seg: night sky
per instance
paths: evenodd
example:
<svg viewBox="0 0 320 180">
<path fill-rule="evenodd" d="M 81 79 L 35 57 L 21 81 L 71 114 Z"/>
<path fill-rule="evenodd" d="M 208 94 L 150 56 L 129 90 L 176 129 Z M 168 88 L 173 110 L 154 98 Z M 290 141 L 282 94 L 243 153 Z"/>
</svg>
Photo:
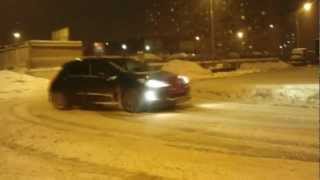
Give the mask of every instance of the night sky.
<svg viewBox="0 0 320 180">
<path fill-rule="evenodd" d="M 145 10 L 150 4 L 151 0 L 70 0 L 1 0 L 0 13 L 0 45 L 10 41 L 11 33 L 14 31 L 18 31 L 22 32 L 25 39 L 49 39 L 50 37 L 51 31 L 66 26 L 70 26 L 72 30 L 72 39 L 91 40 L 99 40 L 104 39 L 117 40 L 121 40 L 133 37 L 143 36 L 144 32 L 145 18 Z M 297 0 L 277 0 L 282 7 L 286 10 L 292 5 L 292 2 Z"/>
<path fill-rule="evenodd" d="M 72 39 L 92 40 L 99 39 L 102 37 L 113 39 L 126 39 L 126 38 L 143 34 L 144 15 L 144 11 L 147 4 L 142 0 L 137 1 L 129 0 L 52 0 L 1 0 L 0 13 L 0 43 L 6 42 L 12 31 L 22 31 L 25 38 L 30 39 L 45 39 L 50 38 L 50 33 L 52 30 L 60 28 L 64 26 L 70 26 L 72 29 Z"/>
</svg>

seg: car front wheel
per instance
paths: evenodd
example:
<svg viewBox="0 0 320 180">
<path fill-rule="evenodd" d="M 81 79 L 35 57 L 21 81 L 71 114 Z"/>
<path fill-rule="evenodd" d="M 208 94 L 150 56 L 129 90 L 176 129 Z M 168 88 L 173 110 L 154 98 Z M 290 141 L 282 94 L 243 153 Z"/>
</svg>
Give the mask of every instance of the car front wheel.
<svg viewBox="0 0 320 180">
<path fill-rule="evenodd" d="M 62 110 L 66 110 L 70 108 L 71 106 L 66 95 L 64 93 L 58 92 L 53 92 L 51 95 L 51 101 L 53 105 L 56 109 Z"/>
<path fill-rule="evenodd" d="M 124 92 L 123 91 L 123 95 L 121 101 L 122 106 L 126 111 L 134 113 L 138 113 L 143 111 L 143 107 L 140 93 L 139 92 L 139 91 L 133 89 L 129 89 Z"/>
</svg>

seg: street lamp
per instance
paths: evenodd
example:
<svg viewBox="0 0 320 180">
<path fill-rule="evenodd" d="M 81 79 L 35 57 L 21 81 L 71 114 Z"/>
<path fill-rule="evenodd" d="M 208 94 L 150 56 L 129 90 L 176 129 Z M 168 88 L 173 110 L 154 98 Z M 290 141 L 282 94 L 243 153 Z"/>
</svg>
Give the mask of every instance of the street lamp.
<svg viewBox="0 0 320 180">
<path fill-rule="evenodd" d="M 237 36 L 239 39 L 243 39 L 244 35 L 244 33 L 240 31 L 238 33 L 237 31 Z"/>
<path fill-rule="evenodd" d="M 145 48 L 146 51 L 150 51 L 151 49 L 150 45 L 146 45 Z"/>
<path fill-rule="evenodd" d="M 305 4 L 304 2 L 303 8 L 305 12 L 309 12 L 312 8 L 312 3 L 310 2 L 306 2 Z"/>
<path fill-rule="evenodd" d="M 214 0 L 210 0 L 210 26 L 211 42 L 210 40 L 211 44 L 210 42 L 211 46 L 210 44 L 211 48 L 211 58 L 212 60 L 215 59 L 215 33 L 214 18 Z"/>
<path fill-rule="evenodd" d="M 306 2 L 302 5 L 304 6 L 300 9 L 298 11 L 296 14 L 296 33 L 297 45 L 298 49 L 301 45 L 301 37 L 300 22 L 299 18 L 301 11 L 307 13 L 311 11 L 312 9 L 313 4 L 310 2 Z"/>
<path fill-rule="evenodd" d="M 122 44 L 121 48 L 123 49 L 121 50 L 125 50 L 124 51 L 128 49 L 126 48 L 128 48 L 126 44 Z"/>
<path fill-rule="evenodd" d="M 274 24 L 270 24 L 269 26 L 272 30 L 273 29 L 275 28 Z"/>
<path fill-rule="evenodd" d="M 12 34 L 15 40 L 20 40 L 21 38 L 21 33 L 17 32 L 15 32 Z"/>
</svg>

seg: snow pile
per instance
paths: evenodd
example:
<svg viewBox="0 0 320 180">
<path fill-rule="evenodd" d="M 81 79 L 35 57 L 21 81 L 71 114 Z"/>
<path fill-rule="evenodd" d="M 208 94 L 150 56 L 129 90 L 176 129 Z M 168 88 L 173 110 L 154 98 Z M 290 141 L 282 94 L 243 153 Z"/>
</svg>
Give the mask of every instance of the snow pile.
<svg viewBox="0 0 320 180">
<path fill-rule="evenodd" d="M 273 70 L 279 70 L 289 68 L 292 66 L 288 64 L 280 61 L 278 62 L 269 62 L 251 63 L 245 63 L 241 64 L 240 69 L 241 70 L 252 70 L 258 72 L 263 72 Z"/>
<path fill-rule="evenodd" d="M 143 59 L 146 61 L 161 61 L 164 60 L 160 57 L 154 54 L 150 53 L 144 53 L 143 55 Z"/>
<path fill-rule="evenodd" d="M 267 85 L 259 85 L 237 84 L 227 84 L 223 86 L 208 82 L 202 82 L 204 83 L 194 84 L 193 83 L 192 96 L 202 99 L 207 99 L 227 101 L 238 101 L 238 100 L 250 103 L 263 103 L 281 105 L 297 106 L 312 107 L 319 107 L 319 84 L 307 84 Z"/>
<path fill-rule="evenodd" d="M 223 72 L 219 72 L 213 73 L 209 70 L 202 67 L 198 64 L 195 62 L 186 61 L 182 60 L 173 60 L 163 65 L 162 70 L 168 71 L 173 73 L 178 74 L 189 76 L 192 80 L 199 79 L 217 78 L 236 77 L 241 76 L 243 75 L 269 71 L 286 69 L 291 67 L 292 66 L 283 62 L 269 62 L 249 63 L 245 63 L 241 65 L 240 69 L 236 70 L 237 71 Z"/>
<path fill-rule="evenodd" d="M 38 90 L 46 90 L 48 85 L 48 80 L 42 78 L 38 78 L 31 76 L 14 72 L 8 71 L 0 71 L 0 80 L 1 84 L 0 89 L 0 100 L 5 100 L 13 98 L 22 97 L 29 95 L 34 92 Z"/>
<path fill-rule="evenodd" d="M 173 54 L 166 58 L 170 60 L 181 59 L 185 59 L 190 58 L 190 55 L 186 54 L 188 53 L 181 52 L 183 53 L 177 53 Z"/>
<path fill-rule="evenodd" d="M 247 69 L 245 70 L 239 70 L 227 72 L 218 72 L 213 74 L 214 79 L 215 78 L 219 78 L 234 77 L 242 76 L 243 75 L 256 73 L 261 72 L 260 70 L 256 69 Z"/>
<path fill-rule="evenodd" d="M 27 71 L 25 72 L 29 75 L 33 76 L 47 79 L 51 80 L 52 79 L 58 74 L 61 69 L 61 67 L 53 67 L 51 68 L 40 68 L 30 69 Z"/>
<path fill-rule="evenodd" d="M 198 64 L 193 62 L 178 60 L 173 60 L 163 65 L 162 70 L 174 73 L 176 74 L 188 76 L 191 80 L 200 79 L 212 78 L 213 76 L 213 74 L 208 70 L 203 68 Z"/>
<path fill-rule="evenodd" d="M 318 106 L 319 104 L 319 86 L 316 84 L 294 84 L 292 85 L 272 85 L 258 86 L 254 92 L 253 94 L 256 99 L 259 100 L 273 100 L 275 104 L 299 105 L 304 106 Z"/>
<path fill-rule="evenodd" d="M 145 62 L 162 62 L 163 60 L 163 58 L 155 54 L 149 53 L 142 53 L 132 56 L 129 57 L 132 58 L 138 61 Z"/>
</svg>

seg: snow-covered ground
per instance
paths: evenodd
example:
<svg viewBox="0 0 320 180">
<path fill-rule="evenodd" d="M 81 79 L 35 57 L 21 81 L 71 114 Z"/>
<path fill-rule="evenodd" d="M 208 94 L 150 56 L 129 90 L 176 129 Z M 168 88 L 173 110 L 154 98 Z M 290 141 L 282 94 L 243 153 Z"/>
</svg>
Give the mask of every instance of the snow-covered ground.
<svg viewBox="0 0 320 180">
<path fill-rule="evenodd" d="M 292 180 L 319 179 L 319 114 L 317 106 L 318 71 L 315 67 L 288 68 L 239 76 L 229 75 L 217 78 L 195 79 L 192 83 L 194 100 L 189 104 L 179 107 L 175 111 L 135 114 L 129 114 L 113 107 L 105 107 L 100 109 L 61 111 L 56 110 L 47 102 L 47 92 L 48 80 L 5 71 L 0 71 L 0 179 L 60 179 L 130 179 L 134 180 L 155 179 L 180 179 L 201 180 L 212 179 L 235 180 L 241 179 L 264 180 L 288 179 Z M 288 104 L 291 95 L 300 102 Z M 310 106 L 306 106 L 306 97 L 310 97 Z M 256 94 L 250 96 L 252 90 Z"/>
<path fill-rule="evenodd" d="M 11 100 L 15 98 L 22 97 L 24 97 L 32 95 L 38 90 L 45 90 L 47 89 L 49 80 L 42 78 L 38 78 L 31 76 L 10 71 L 0 71 L 0 100 Z"/>
<path fill-rule="evenodd" d="M 280 105 L 302 106 L 313 107 L 319 107 L 319 86 L 317 72 L 317 68 L 312 66 L 306 67 L 295 68 L 285 63 L 281 62 L 246 63 L 241 65 L 240 69 L 235 71 L 212 73 L 208 70 L 203 68 L 196 63 L 192 62 L 178 60 L 174 60 L 164 65 L 163 70 L 183 75 L 186 75 L 191 78 L 193 97 L 213 100 L 244 101 L 250 103 L 266 103 Z M 300 79 L 304 79 L 301 81 L 296 81 Z"/>
</svg>

